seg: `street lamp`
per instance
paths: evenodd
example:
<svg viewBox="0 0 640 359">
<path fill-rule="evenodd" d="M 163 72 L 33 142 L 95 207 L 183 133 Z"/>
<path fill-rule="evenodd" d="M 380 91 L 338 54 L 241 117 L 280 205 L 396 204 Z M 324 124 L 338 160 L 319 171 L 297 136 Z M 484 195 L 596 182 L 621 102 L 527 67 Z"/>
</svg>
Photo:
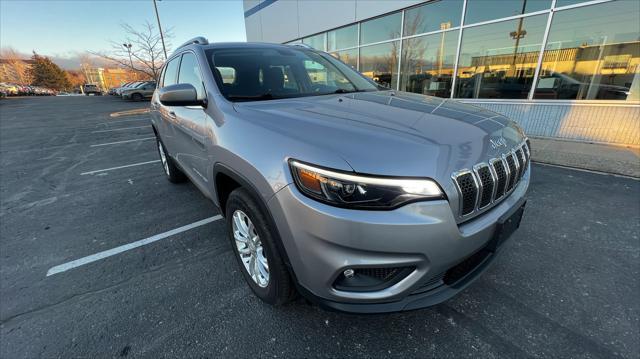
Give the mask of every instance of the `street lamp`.
<svg viewBox="0 0 640 359">
<path fill-rule="evenodd" d="M 158 25 L 159 30 L 164 53 L 165 61 L 167 60 L 167 55 L 164 38 L 163 33 L 160 22 L 157 6 L 156 0 L 153 0 L 154 7 Z"/>
<path fill-rule="evenodd" d="M 128 43 L 123 43 L 122 45 L 127 49 L 130 61 L 130 65 L 133 71 L 133 65 L 132 61 L 131 50 L 132 44 Z"/>
</svg>

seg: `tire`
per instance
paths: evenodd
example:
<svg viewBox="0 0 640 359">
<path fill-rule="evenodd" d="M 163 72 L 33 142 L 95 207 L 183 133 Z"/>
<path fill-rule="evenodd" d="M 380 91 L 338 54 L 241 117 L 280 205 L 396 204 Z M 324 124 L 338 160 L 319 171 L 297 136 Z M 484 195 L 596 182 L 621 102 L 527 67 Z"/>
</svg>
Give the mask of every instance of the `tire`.
<svg viewBox="0 0 640 359">
<path fill-rule="evenodd" d="M 142 101 L 143 97 L 142 95 L 138 93 L 135 93 L 131 95 L 131 100 L 135 102 L 137 102 Z"/>
<path fill-rule="evenodd" d="M 229 239 L 244 278 L 258 298 L 271 305 L 282 305 L 292 300 L 295 296 L 295 289 L 288 271 L 276 244 L 277 234 L 271 229 L 265 213 L 260 208 L 257 203 L 246 189 L 238 188 L 230 194 L 226 204 L 226 221 Z M 240 213 L 246 215 L 255 230 L 249 232 L 257 234 L 257 244 L 254 241 L 251 249 L 241 241 L 236 240 L 235 228 L 239 225 L 234 225 L 235 215 Z M 252 252 L 255 258 L 266 257 L 268 277 L 266 285 L 257 279 L 261 275 L 256 275 L 256 280 L 245 264 L 247 252 Z M 262 263 L 260 259 L 254 259 L 255 266 L 260 267 Z M 244 245 L 245 261 L 241 255 L 240 248 Z M 254 267 L 254 272 L 261 269 Z"/>
<path fill-rule="evenodd" d="M 173 159 L 169 155 L 165 147 L 160 139 L 156 136 L 157 147 L 159 154 L 161 163 L 166 176 L 170 183 L 180 183 L 186 181 L 186 177 L 182 171 L 176 166 Z"/>
</svg>

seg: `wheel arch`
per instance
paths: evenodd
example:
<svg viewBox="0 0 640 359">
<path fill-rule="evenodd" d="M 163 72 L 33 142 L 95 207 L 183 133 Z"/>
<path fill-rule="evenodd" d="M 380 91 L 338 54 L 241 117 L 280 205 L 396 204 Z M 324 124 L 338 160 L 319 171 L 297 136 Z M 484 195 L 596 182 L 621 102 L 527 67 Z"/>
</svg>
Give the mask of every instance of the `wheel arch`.
<svg viewBox="0 0 640 359">
<path fill-rule="evenodd" d="M 282 256 L 286 266 L 293 280 L 297 284 L 297 279 L 294 272 L 285 247 L 282 242 L 278 228 L 270 210 L 263 196 L 261 196 L 257 187 L 243 175 L 223 164 L 217 163 L 213 168 L 214 194 L 215 201 L 217 201 L 216 205 L 220 208 L 222 216 L 226 216 L 226 201 L 230 193 L 237 188 L 243 188 L 247 190 L 263 212 L 268 222 L 269 229 L 276 240 L 276 245 Z M 229 181 L 230 179 L 234 184 L 225 183 L 220 181 Z M 219 187 L 220 184 L 227 185 L 227 187 Z"/>
</svg>

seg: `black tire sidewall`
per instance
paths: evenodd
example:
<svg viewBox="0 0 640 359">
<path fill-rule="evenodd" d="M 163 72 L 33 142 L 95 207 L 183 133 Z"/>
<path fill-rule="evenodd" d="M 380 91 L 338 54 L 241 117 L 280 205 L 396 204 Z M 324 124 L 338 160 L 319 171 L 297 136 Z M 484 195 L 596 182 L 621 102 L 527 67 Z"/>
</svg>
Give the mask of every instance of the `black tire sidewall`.
<svg viewBox="0 0 640 359">
<path fill-rule="evenodd" d="M 156 146 L 159 157 L 161 150 L 159 144 L 162 144 L 162 148 L 166 159 L 169 172 L 169 174 L 167 174 L 162 163 L 161 164 L 163 172 L 169 181 L 173 183 L 179 183 L 185 181 L 186 179 L 185 175 L 177 167 L 168 153 L 166 147 L 157 135 L 156 138 Z"/>
</svg>

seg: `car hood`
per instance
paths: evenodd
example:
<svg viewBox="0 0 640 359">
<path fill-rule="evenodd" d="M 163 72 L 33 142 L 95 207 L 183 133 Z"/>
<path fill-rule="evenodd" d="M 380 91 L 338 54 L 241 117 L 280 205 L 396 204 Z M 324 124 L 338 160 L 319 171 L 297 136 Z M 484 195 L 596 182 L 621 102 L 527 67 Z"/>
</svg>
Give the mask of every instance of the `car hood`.
<svg viewBox="0 0 640 359">
<path fill-rule="evenodd" d="M 395 91 L 372 92 L 305 97 L 277 100 L 235 103 L 234 107 L 241 117 L 308 145 L 334 153 L 344 159 L 354 171 L 361 173 L 400 176 L 424 176 L 448 180 L 452 172 L 467 168 L 511 150 L 524 140 L 524 134 L 514 122 L 499 114 L 477 107 L 451 100 Z M 303 161 L 313 162 L 313 158 L 297 158 Z M 291 157 L 296 157 L 296 153 L 291 153 Z"/>
</svg>

